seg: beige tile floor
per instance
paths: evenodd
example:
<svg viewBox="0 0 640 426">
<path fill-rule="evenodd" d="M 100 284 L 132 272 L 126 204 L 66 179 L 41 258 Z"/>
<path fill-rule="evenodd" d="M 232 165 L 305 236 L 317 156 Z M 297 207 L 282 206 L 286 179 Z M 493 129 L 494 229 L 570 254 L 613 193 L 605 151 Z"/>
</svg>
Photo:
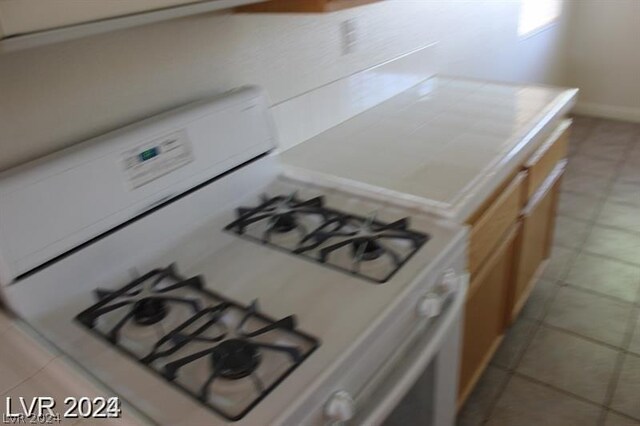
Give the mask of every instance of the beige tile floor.
<svg viewBox="0 0 640 426">
<path fill-rule="evenodd" d="M 640 125 L 577 116 L 570 146 L 570 160 L 559 203 L 557 227 L 551 261 L 543 277 L 538 283 L 520 317 L 510 329 L 490 365 L 459 415 L 458 425 L 551 426 L 640 426 Z"/>
</svg>

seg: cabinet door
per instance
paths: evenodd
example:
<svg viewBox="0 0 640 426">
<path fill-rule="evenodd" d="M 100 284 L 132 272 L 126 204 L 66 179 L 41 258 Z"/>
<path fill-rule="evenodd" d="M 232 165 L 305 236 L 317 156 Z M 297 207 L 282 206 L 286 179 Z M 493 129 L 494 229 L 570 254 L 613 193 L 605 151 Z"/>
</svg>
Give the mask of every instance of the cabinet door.
<svg viewBox="0 0 640 426">
<path fill-rule="evenodd" d="M 508 290 L 513 277 L 513 268 L 516 246 L 516 237 L 519 231 L 519 224 L 515 223 L 493 253 L 480 269 L 470 284 L 466 302 L 463 337 L 458 405 L 462 404 L 475 385 L 501 341 L 505 328 L 505 311 L 508 295 Z"/>
<path fill-rule="evenodd" d="M 499 196 L 486 208 L 478 218 L 470 222 L 471 228 L 469 248 L 469 270 L 473 278 L 486 262 L 488 258 L 494 251 L 507 231 L 517 220 L 524 205 L 523 196 L 523 189 L 526 176 L 526 172 L 520 172 L 501 192 Z"/>
<path fill-rule="evenodd" d="M 542 271 L 550 254 L 554 229 L 558 195 L 563 174 L 567 161 L 560 161 L 530 201 L 523 213 L 523 225 L 519 243 L 516 278 L 511 289 L 508 312 L 509 322 L 513 322 L 525 303 L 534 285 Z"/>
</svg>

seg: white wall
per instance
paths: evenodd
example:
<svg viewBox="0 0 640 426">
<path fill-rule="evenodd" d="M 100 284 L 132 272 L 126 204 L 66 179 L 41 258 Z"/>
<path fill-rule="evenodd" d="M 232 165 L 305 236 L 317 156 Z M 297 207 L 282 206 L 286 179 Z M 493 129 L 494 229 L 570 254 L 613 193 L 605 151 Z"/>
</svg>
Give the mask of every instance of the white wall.
<svg viewBox="0 0 640 426">
<path fill-rule="evenodd" d="M 161 23 L 30 50 L 0 55 L 0 169 L 4 169 L 185 102 L 243 84 L 252 83 L 264 86 L 276 103 L 435 41 L 440 41 L 441 68 L 444 73 L 491 79 L 560 83 L 564 75 L 564 23 L 522 41 L 517 36 L 519 0 L 429 0 L 415 1 L 389 0 L 380 3 L 325 15 L 251 15 L 211 14 Z M 340 39 L 340 22 L 356 17 L 361 34 L 356 52 L 344 56 Z"/>
<path fill-rule="evenodd" d="M 640 0 L 581 0 L 573 4 L 570 26 L 571 30 L 568 47 L 568 56 L 567 83 L 581 88 L 580 100 L 576 110 L 583 113 L 628 120 L 640 121 Z"/>
</svg>

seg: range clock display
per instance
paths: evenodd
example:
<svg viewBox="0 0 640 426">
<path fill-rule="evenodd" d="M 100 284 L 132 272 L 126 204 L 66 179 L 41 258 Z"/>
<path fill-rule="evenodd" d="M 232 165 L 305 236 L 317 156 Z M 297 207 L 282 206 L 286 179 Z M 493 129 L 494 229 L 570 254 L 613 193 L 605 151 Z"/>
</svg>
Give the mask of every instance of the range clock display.
<svg viewBox="0 0 640 426">
<path fill-rule="evenodd" d="M 159 154 L 159 148 L 157 147 L 153 147 L 142 152 L 138 155 L 139 161 L 142 162 L 149 160 L 155 157 Z"/>
<path fill-rule="evenodd" d="M 134 189 L 144 185 L 172 171 L 182 167 L 194 160 L 193 156 L 191 144 L 185 131 L 182 130 L 177 132 L 171 133 L 155 139 L 133 149 L 130 149 L 123 153 L 123 162 L 127 180 L 130 184 L 130 188 Z"/>
</svg>

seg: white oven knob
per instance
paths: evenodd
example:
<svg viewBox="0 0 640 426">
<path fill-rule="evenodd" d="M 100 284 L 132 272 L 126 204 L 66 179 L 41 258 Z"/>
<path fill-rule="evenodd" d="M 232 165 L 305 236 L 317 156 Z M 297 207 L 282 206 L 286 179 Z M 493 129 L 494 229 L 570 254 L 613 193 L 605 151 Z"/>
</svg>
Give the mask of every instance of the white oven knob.
<svg viewBox="0 0 640 426">
<path fill-rule="evenodd" d="M 440 315 L 442 307 L 442 301 L 441 297 L 434 293 L 430 292 L 423 296 L 418 300 L 417 308 L 417 312 L 418 316 L 425 318 L 432 318 Z"/>
<path fill-rule="evenodd" d="M 333 423 L 340 423 L 349 421 L 355 416 L 355 402 L 349 393 L 343 390 L 334 393 L 325 405 L 324 414 L 329 421 Z"/>
</svg>

